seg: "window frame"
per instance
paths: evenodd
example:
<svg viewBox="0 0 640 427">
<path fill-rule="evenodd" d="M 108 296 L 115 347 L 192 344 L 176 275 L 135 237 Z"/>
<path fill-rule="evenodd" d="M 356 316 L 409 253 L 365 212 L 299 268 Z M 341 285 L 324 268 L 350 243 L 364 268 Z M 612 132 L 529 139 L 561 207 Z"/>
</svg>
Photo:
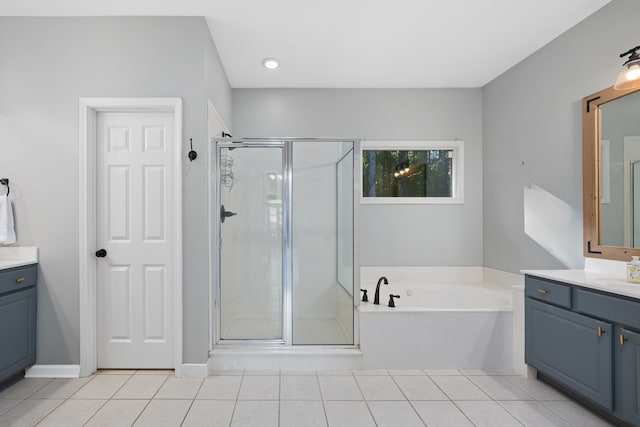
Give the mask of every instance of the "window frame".
<svg viewBox="0 0 640 427">
<path fill-rule="evenodd" d="M 360 204 L 409 204 L 413 205 L 430 204 L 444 205 L 453 204 L 464 204 L 464 141 L 460 140 L 438 140 L 434 141 L 424 140 L 403 141 L 385 140 L 363 140 L 360 147 L 361 153 L 361 160 L 359 165 L 360 187 Z M 381 151 L 395 151 L 412 150 L 416 151 L 437 150 L 453 150 L 452 167 L 452 197 L 364 197 L 364 170 L 362 160 L 365 156 L 364 152 L 372 150 Z"/>
</svg>

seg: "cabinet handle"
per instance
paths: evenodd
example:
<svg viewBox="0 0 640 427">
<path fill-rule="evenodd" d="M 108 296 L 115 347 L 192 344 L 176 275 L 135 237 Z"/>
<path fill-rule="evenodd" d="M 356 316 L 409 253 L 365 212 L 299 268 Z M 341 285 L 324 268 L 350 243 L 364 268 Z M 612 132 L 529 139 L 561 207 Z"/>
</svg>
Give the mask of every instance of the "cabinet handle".
<svg viewBox="0 0 640 427">
<path fill-rule="evenodd" d="M 19 283 L 17 284 L 24 282 L 25 280 L 25 278 L 23 277 L 16 279 L 16 283 Z"/>
<path fill-rule="evenodd" d="M 606 333 L 606 332 L 602 327 L 598 327 L 597 329 L 598 337 L 600 337 Z"/>
<path fill-rule="evenodd" d="M 538 289 L 538 293 L 543 294 L 547 294 L 548 292 L 547 290 L 543 289 Z"/>
<path fill-rule="evenodd" d="M 619 338 L 620 345 L 624 345 L 625 342 L 628 341 L 628 337 L 627 339 L 622 333 L 621 335 L 620 333 Z"/>
</svg>

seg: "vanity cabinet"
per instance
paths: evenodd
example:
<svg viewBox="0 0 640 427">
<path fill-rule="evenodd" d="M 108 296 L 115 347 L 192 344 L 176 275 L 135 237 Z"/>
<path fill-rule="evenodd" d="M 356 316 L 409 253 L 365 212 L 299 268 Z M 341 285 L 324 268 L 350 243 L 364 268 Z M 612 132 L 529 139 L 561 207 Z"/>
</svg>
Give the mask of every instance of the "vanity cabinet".
<svg viewBox="0 0 640 427">
<path fill-rule="evenodd" d="M 617 336 L 620 350 L 620 370 L 623 418 L 631 422 L 635 425 L 640 425 L 640 392 L 639 388 L 640 384 L 640 333 L 624 328 L 619 328 Z"/>
<path fill-rule="evenodd" d="M 597 405 L 598 411 L 640 427 L 640 300 L 547 279 L 525 275 L 525 362 L 537 369 L 539 373 Z"/>
<path fill-rule="evenodd" d="M 530 325 L 526 335 L 526 362 L 539 370 L 561 381 L 580 393 L 609 410 L 613 410 L 612 393 L 612 326 L 607 323 L 541 302 L 531 300 L 526 303 L 526 325 Z"/>
<path fill-rule="evenodd" d="M 37 274 L 36 265 L 25 266 L 0 270 L 0 383 L 22 371 L 27 367 L 35 363 L 36 355 L 36 290 Z"/>
</svg>

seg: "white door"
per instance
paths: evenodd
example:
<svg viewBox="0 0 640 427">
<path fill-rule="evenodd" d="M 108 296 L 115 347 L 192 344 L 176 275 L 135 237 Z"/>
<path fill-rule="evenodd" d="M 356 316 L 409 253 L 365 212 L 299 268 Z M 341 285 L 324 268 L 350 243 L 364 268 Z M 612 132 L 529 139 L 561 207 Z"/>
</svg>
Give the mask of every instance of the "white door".
<svg viewBox="0 0 640 427">
<path fill-rule="evenodd" d="M 174 198 L 175 169 L 172 157 L 174 151 L 174 115 L 167 112 L 98 112 L 96 123 L 96 225 L 96 241 L 99 249 L 104 249 L 107 253 L 97 253 L 97 368 L 174 368 L 173 293 L 174 261 L 172 257 L 176 237 L 172 231 Z"/>
</svg>

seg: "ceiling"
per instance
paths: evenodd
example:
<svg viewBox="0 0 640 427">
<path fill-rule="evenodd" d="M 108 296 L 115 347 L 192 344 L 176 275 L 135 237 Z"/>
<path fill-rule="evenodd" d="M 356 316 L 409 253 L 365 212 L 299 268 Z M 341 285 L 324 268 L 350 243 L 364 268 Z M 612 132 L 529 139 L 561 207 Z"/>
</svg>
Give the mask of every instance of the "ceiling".
<svg viewBox="0 0 640 427">
<path fill-rule="evenodd" d="M 201 16 L 205 17 L 232 87 L 325 88 L 404 88 L 481 87 L 608 3 L 608 0 L 287 0 L 0 0 L 0 16 Z M 276 70 L 267 70 L 260 65 L 264 57 L 277 57 L 282 65 Z"/>
</svg>

